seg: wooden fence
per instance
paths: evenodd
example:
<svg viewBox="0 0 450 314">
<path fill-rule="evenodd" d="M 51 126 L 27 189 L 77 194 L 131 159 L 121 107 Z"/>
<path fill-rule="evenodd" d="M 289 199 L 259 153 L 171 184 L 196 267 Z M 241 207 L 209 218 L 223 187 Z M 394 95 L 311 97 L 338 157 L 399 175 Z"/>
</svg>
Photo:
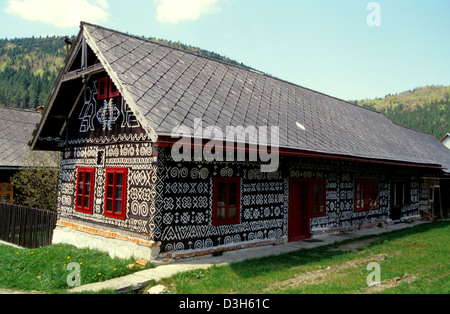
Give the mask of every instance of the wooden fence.
<svg viewBox="0 0 450 314">
<path fill-rule="evenodd" d="M 41 246 L 43 247 L 51 244 L 53 232 L 56 226 L 57 214 L 53 212 L 37 209 L 9 204 L 4 204 L 0 203 L 0 240 L 4 241 L 28 248 L 37 248 Z"/>
</svg>

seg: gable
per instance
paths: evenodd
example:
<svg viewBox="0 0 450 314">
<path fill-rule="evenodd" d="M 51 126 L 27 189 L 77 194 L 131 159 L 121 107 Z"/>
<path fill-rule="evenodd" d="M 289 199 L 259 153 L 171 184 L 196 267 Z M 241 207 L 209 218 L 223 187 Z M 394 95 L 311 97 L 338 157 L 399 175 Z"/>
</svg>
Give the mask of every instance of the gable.
<svg viewBox="0 0 450 314">
<path fill-rule="evenodd" d="M 66 127 L 67 140 L 68 144 L 97 143 L 105 143 L 117 141 L 127 141 L 135 139 L 147 139 L 147 135 L 140 124 L 135 115 L 106 72 L 101 72 L 92 75 L 86 83 L 81 95 L 68 120 Z"/>
<path fill-rule="evenodd" d="M 64 66 L 59 75 L 54 88 L 46 104 L 41 121 L 35 130 L 30 144 L 33 150 L 61 150 L 68 141 L 75 143 L 102 142 L 115 140 L 119 138 L 146 138 L 146 132 L 143 128 L 141 123 L 123 95 L 124 88 L 112 79 L 101 60 L 88 43 L 82 28 L 77 38 L 73 43 L 69 54 L 66 58 Z"/>
</svg>

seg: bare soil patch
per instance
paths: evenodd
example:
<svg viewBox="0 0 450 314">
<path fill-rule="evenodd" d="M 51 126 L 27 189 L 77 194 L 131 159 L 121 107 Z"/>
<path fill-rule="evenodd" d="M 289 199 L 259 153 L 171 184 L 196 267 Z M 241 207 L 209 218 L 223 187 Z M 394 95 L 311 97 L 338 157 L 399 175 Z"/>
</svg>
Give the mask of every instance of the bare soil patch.
<svg viewBox="0 0 450 314">
<path fill-rule="evenodd" d="M 357 241 L 354 241 L 347 244 L 342 244 L 335 248 L 331 248 L 328 250 L 333 251 L 340 251 L 349 252 L 355 250 L 362 249 L 380 240 L 382 238 L 378 237 L 374 237 L 374 238 L 365 239 Z"/>
<path fill-rule="evenodd" d="M 412 275 L 407 274 L 401 277 L 397 277 L 389 280 L 383 281 L 381 283 L 371 286 L 370 286 L 366 289 L 366 293 L 378 293 L 383 291 L 384 290 L 395 287 L 399 285 L 404 282 L 410 283 L 416 280 L 416 277 L 412 276 Z"/>
<path fill-rule="evenodd" d="M 385 254 L 378 254 L 380 255 L 369 256 L 369 257 L 353 260 L 340 265 L 331 266 L 323 269 L 302 274 L 298 274 L 291 278 L 283 281 L 275 282 L 263 290 L 266 291 L 281 289 L 282 290 L 297 287 L 303 285 L 315 284 L 323 282 L 333 278 L 345 275 L 339 272 L 346 270 L 362 266 L 367 264 L 371 262 L 383 262 L 387 255 Z"/>
</svg>

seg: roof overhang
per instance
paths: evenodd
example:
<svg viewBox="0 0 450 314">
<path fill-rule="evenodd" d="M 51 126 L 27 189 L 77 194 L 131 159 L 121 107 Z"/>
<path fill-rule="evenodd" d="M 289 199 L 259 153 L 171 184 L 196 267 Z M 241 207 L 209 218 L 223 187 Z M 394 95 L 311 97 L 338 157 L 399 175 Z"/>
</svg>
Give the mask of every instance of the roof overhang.
<svg viewBox="0 0 450 314">
<path fill-rule="evenodd" d="M 442 171 L 444 170 L 441 165 L 428 163 L 418 163 L 402 161 L 382 159 L 370 158 L 338 154 L 333 154 L 318 152 L 296 149 L 290 148 L 276 147 L 280 156 L 302 158 L 306 158 L 341 161 L 383 165 L 430 169 L 438 171 Z M 244 152 L 250 154 L 259 154 L 256 144 L 241 143 L 233 142 L 233 143 L 222 141 L 223 145 L 215 145 L 214 149 L 223 152 L 227 151 L 227 147 L 234 147 L 234 152 Z M 160 136 L 158 142 L 154 143 L 158 147 L 172 147 L 181 140 L 178 138 L 174 138 L 167 136 Z M 189 138 L 186 142 L 190 142 L 192 150 L 205 149 L 205 146 L 209 144 L 211 140 Z M 268 148 L 264 147 L 264 151 L 271 155 L 270 145 Z M 222 142 L 217 142 L 214 144 L 221 143 Z"/>
</svg>

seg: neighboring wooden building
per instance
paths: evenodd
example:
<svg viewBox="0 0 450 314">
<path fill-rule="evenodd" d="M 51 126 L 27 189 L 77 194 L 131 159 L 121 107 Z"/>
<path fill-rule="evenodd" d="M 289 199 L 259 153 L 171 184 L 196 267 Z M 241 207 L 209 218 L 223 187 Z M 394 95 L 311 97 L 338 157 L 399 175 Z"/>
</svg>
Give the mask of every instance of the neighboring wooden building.
<svg viewBox="0 0 450 314">
<path fill-rule="evenodd" d="M 82 246 L 80 235 L 103 236 L 97 247 L 106 247 L 105 239 L 111 239 L 111 247 L 128 243 L 149 248 L 154 259 L 159 253 L 190 255 L 265 243 L 280 243 L 310 238 L 312 234 L 353 228 L 401 219 L 419 219 L 421 206 L 427 208 L 430 202 L 429 188 L 439 184 L 441 178 L 449 175 L 450 152 L 431 136 L 396 125 L 380 114 L 261 73 L 227 64 L 88 23 L 82 23 L 80 32 L 74 43 L 47 104 L 32 143 L 34 150 L 57 150 L 62 152 L 59 199 L 59 231 L 77 235 L 62 239 Z M 258 127 L 279 126 L 279 145 L 270 152 L 279 151 L 279 167 L 272 172 L 262 172 L 260 167 L 268 161 L 253 158 L 256 151 L 251 141 L 241 150 L 238 137 L 211 149 L 208 134 L 192 132 L 189 142 L 195 153 L 206 150 L 217 157 L 227 144 L 235 148 L 233 161 L 212 159 L 174 160 L 171 150 L 180 138 L 171 138 L 174 128 L 181 125 L 194 130 L 199 118 L 204 126 L 214 126 L 224 131 L 229 126 L 246 128 L 251 139 Z M 240 153 L 247 154 L 244 162 L 235 157 Z"/>
<path fill-rule="evenodd" d="M 0 107 L 0 202 L 5 203 L 13 203 L 14 191 L 10 178 L 24 166 L 24 157 L 27 157 L 30 150 L 28 143 L 32 138 L 32 133 L 36 126 L 39 122 L 41 117 L 40 113 L 36 111 L 23 110 Z"/>
</svg>

